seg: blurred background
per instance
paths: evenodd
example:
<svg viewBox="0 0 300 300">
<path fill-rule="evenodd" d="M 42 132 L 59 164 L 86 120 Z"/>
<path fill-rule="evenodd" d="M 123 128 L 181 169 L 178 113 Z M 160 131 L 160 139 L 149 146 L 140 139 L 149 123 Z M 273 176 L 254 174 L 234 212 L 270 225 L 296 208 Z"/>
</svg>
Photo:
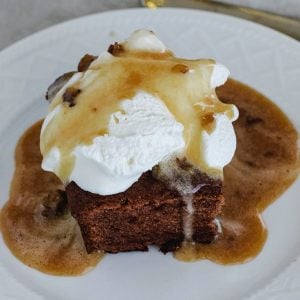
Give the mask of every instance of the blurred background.
<svg viewBox="0 0 300 300">
<path fill-rule="evenodd" d="M 77 17 L 89 14 L 108 10 L 141 7 L 143 2 L 149 6 L 155 6 L 155 3 L 168 6 L 178 6 L 183 7 L 191 5 L 192 2 L 205 3 L 211 5 L 215 2 L 229 3 L 242 6 L 255 8 L 285 16 L 291 18 L 300 19 L 300 0 L 221 0 L 217 1 L 183 0 L 148 0 L 144 1 L 134 0 L 0 0 L 0 50 L 1 50 L 18 40 L 35 32 L 60 22 Z M 266 18 L 264 15 L 262 18 Z"/>
</svg>

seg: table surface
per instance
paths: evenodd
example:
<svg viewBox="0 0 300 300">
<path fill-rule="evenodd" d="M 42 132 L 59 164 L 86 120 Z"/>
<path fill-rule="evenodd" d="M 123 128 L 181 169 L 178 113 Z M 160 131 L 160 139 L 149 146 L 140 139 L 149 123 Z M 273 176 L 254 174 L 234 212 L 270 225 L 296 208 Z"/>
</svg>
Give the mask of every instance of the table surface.
<svg viewBox="0 0 300 300">
<path fill-rule="evenodd" d="M 48 27 L 54 24 L 70 19 L 93 13 L 109 10 L 137 7 L 141 6 L 139 0 L 0 0 L 0 50 L 1 50 L 18 40 L 35 32 Z M 300 0 L 220 0 L 218 1 L 254 7 L 281 14 L 294 17 L 300 17 Z"/>
<path fill-rule="evenodd" d="M 18 40 L 40 30 L 60 22 L 85 15 L 108 10 L 137 7 L 141 6 L 139 0 L 0 0 L 0 50 L 1 50 Z"/>
</svg>

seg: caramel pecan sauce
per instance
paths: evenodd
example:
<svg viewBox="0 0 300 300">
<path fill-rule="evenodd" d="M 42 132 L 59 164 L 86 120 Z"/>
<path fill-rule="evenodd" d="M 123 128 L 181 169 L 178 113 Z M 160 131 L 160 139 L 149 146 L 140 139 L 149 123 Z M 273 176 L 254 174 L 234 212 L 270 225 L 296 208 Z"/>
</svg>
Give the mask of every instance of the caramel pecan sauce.
<svg viewBox="0 0 300 300">
<path fill-rule="evenodd" d="M 241 263 L 250 260 L 260 252 L 267 238 L 267 231 L 263 223 L 260 213 L 291 185 L 299 173 L 299 151 L 297 145 L 298 133 L 284 114 L 268 99 L 248 86 L 231 79 L 223 86 L 217 89 L 217 93 L 222 102 L 235 104 L 239 109 L 240 117 L 234 124 L 237 137 L 237 148 L 233 161 L 224 169 L 224 194 L 227 202 L 219 219 L 222 231 L 212 244 L 185 244 L 174 254 L 176 258 L 185 261 L 192 261 L 200 259 L 206 259 L 223 264 Z M 39 146 L 39 138 L 42 121 L 39 121 L 26 131 L 20 139 L 15 152 L 16 168 L 11 186 L 9 199 L 1 211 L 0 219 L 1 229 L 5 242 L 14 255 L 27 265 L 43 272 L 55 275 L 80 275 L 96 265 L 102 257 L 102 253 L 87 254 L 84 246 L 79 227 L 68 211 L 66 200 L 61 182 L 51 173 L 41 170 L 41 156 Z"/>
</svg>

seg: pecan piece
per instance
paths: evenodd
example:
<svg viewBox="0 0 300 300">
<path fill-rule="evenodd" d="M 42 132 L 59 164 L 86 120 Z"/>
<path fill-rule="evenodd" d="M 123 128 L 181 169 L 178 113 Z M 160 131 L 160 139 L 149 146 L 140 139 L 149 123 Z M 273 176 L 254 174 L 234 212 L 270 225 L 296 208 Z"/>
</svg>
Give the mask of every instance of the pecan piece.
<svg viewBox="0 0 300 300">
<path fill-rule="evenodd" d="M 81 92 L 81 90 L 74 87 L 68 87 L 64 93 L 63 96 L 63 102 L 67 102 L 70 108 L 76 105 L 75 100 L 75 99 Z"/>
<path fill-rule="evenodd" d="M 94 56 L 89 54 L 85 54 L 81 59 L 78 65 L 78 72 L 83 72 L 87 70 L 92 62 L 96 59 L 98 58 L 98 56 Z"/>
<path fill-rule="evenodd" d="M 120 53 L 124 51 L 124 49 L 122 45 L 116 42 L 115 43 L 110 45 L 107 51 L 114 56 L 118 56 Z"/>
<path fill-rule="evenodd" d="M 58 92 L 69 80 L 75 73 L 76 72 L 69 72 L 60 76 L 48 87 L 45 98 L 50 102 L 52 101 Z"/>
</svg>

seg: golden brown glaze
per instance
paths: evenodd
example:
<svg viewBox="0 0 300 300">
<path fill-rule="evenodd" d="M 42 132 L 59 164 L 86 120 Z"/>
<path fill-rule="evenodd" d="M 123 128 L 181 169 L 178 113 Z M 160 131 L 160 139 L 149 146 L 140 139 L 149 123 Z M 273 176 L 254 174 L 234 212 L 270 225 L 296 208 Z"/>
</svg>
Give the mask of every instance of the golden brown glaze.
<svg viewBox="0 0 300 300">
<path fill-rule="evenodd" d="M 207 117 L 213 113 L 226 113 L 231 120 L 234 116 L 233 107 L 218 100 L 210 81 L 215 63 L 213 60 L 185 60 L 174 57 L 170 52 L 164 53 L 130 52 L 123 51 L 118 57 L 114 56 L 107 60 L 100 59 L 94 62 L 78 81 L 74 83 L 65 92 L 61 91 L 50 104 L 50 111 L 58 107 L 62 107 L 51 122 L 46 126 L 41 139 L 41 150 L 44 157 L 55 147 L 59 149 L 61 156 L 60 168 L 54 172 L 66 183 L 73 168 L 75 156 L 71 153 L 78 144 L 90 144 L 96 136 L 107 133 L 109 120 L 112 114 L 121 110 L 120 103 L 126 99 L 131 99 L 140 91 L 144 91 L 160 98 L 172 113 L 177 121 L 184 125 L 184 138 L 186 142 L 186 148 L 185 155 L 189 161 L 210 175 L 218 177 L 222 176 L 222 170 L 210 168 L 203 157 L 201 144 L 202 130 L 213 130 L 214 119 Z M 203 116 L 204 122 L 200 121 Z M 71 89 L 72 93 L 67 92 Z"/>
<path fill-rule="evenodd" d="M 233 80 L 228 80 L 226 84 L 218 89 L 217 93 L 221 101 L 234 104 L 238 107 L 240 114 L 239 118 L 234 124 L 237 137 L 237 149 L 233 161 L 224 169 L 224 188 L 225 204 L 220 220 L 223 231 L 213 243 L 208 245 L 186 245 L 174 254 L 176 258 L 186 261 L 192 261 L 200 259 L 208 259 L 223 264 L 241 263 L 249 260 L 257 255 L 262 248 L 267 237 L 267 231 L 259 214 L 278 197 L 296 178 L 299 173 L 300 166 L 299 151 L 297 145 L 298 133 L 282 111 L 264 96 L 248 86 Z"/>
<path fill-rule="evenodd" d="M 65 199 L 60 191 L 64 188 L 58 178 L 52 173 L 41 170 L 41 156 L 39 146 L 39 138 L 42 121 L 39 121 L 25 132 L 19 141 L 15 152 L 16 168 L 11 186 L 9 200 L 1 211 L 0 218 L 1 229 L 5 242 L 13 254 L 19 259 L 27 265 L 46 273 L 57 275 L 78 275 L 83 273 L 96 265 L 101 258 L 103 254 L 97 253 L 87 255 L 79 227 L 68 211 Z"/>
<path fill-rule="evenodd" d="M 260 213 L 280 195 L 295 179 L 299 171 L 299 154 L 297 146 L 298 134 L 284 114 L 271 102 L 262 95 L 245 85 L 231 79 L 217 91 L 221 100 L 227 103 L 233 103 L 237 105 L 240 111 L 240 117 L 234 124 L 237 136 L 238 144 L 236 153 L 232 163 L 225 168 L 224 193 L 227 201 L 220 219 L 223 232 L 211 245 L 185 245 L 175 254 L 176 258 L 186 261 L 192 261 L 205 258 L 219 263 L 226 264 L 244 262 L 256 256 L 263 246 L 267 236 L 267 231 L 260 217 Z M 90 255 L 86 253 L 78 226 L 66 209 L 64 202 L 57 190 L 63 188 L 59 180 L 51 173 L 42 171 L 40 167 L 41 159 L 39 148 L 39 137 L 41 120 L 23 134 L 16 149 L 16 169 L 11 187 L 10 199 L 1 211 L 1 229 L 6 243 L 14 255 L 26 264 L 43 272 L 58 275 L 76 275 L 84 272 L 97 264 L 102 255 L 97 253 Z M 210 117 L 204 121 L 210 123 Z"/>
</svg>

